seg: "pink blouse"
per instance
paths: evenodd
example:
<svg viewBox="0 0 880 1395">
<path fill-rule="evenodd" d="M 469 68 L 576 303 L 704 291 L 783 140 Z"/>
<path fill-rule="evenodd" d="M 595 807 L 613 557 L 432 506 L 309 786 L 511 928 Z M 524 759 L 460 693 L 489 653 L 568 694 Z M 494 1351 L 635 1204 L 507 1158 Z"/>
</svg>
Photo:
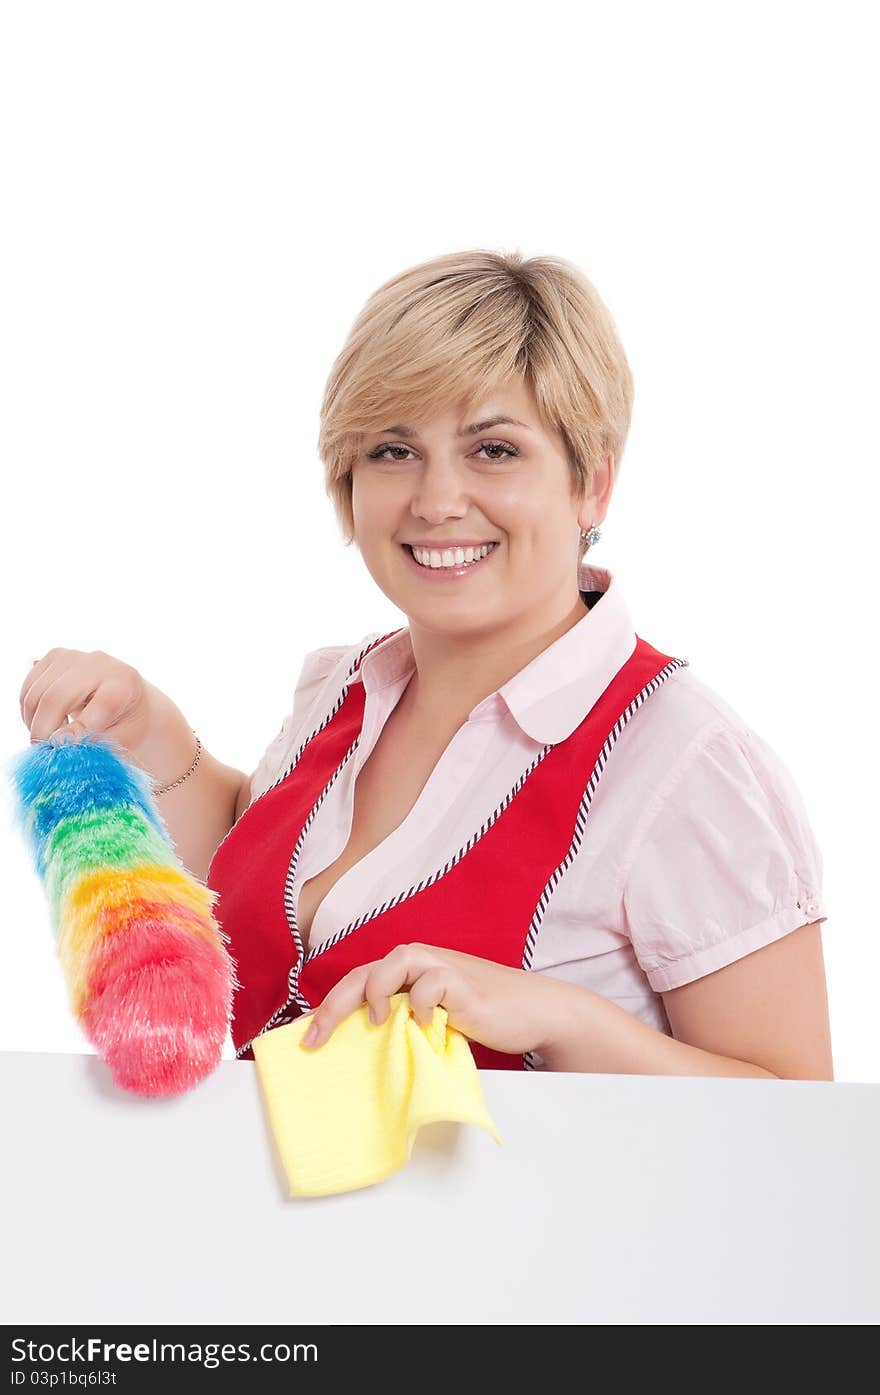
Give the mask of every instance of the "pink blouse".
<svg viewBox="0 0 880 1395">
<path fill-rule="evenodd" d="M 661 994 L 731 963 L 808 922 L 825 921 L 821 855 L 798 789 L 781 757 L 687 666 L 678 669 L 651 695 L 618 735 L 592 801 L 580 851 L 557 886 L 539 932 L 531 970 L 580 984 L 616 1002 L 654 1027 L 671 1034 Z M 562 741 L 581 721 L 635 648 L 636 632 L 619 585 L 607 569 L 581 563 L 579 589 L 604 593 L 578 623 L 474 708 L 448 745 L 405 821 L 339 879 L 315 912 L 308 948 L 314 948 L 340 927 L 431 873 L 458 850 L 499 804 L 546 743 Z M 366 698 L 361 742 L 320 805 L 299 858 L 297 886 L 336 860 L 349 841 L 356 778 L 415 668 L 409 631 L 405 629 L 368 653 L 351 682 L 364 681 Z M 318 649 L 306 655 L 290 711 L 252 777 L 252 801 L 284 775 L 302 745 L 331 711 L 354 659 L 381 631 L 349 644 Z"/>
</svg>

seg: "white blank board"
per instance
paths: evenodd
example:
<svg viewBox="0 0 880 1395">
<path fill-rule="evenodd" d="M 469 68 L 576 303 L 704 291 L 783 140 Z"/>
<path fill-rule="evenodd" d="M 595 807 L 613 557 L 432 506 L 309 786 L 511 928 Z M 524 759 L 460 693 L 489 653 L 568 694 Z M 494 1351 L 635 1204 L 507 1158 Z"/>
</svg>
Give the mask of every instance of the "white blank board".
<svg viewBox="0 0 880 1395">
<path fill-rule="evenodd" d="M 396 1175 L 370 1188 L 326 1198 L 290 1199 L 265 1111 L 255 1062 L 226 1061 L 188 1096 L 149 1101 L 120 1091 L 94 1054 L 0 1053 L 0 1083 L 4 1112 L 2 1318 L 3 1323 L 410 1324 L 726 1324 L 875 1323 L 880 1317 L 876 1256 L 880 1250 L 880 1086 L 848 1083 L 480 1071 L 484 1094 L 504 1144 L 473 1125 L 435 1124 L 418 1134 L 410 1162 Z"/>
</svg>

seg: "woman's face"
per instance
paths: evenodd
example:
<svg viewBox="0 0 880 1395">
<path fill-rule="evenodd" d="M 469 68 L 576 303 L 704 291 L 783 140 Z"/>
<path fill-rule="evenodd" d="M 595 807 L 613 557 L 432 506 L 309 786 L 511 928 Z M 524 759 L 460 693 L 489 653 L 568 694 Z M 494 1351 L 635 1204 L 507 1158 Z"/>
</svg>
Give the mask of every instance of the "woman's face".
<svg viewBox="0 0 880 1395">
<path fill-rule="evenodd" d="M 388 429 L 366 437 L 351 473 L 355 539 L 369 571 L 381 590 L 408 616 L 432 630 L 461 631 L 489 630 L 528 613 L 544 615 L 577 602 L 577 553 L 579 528 L 602 521 L 610 480 L 597 477 L 589 494 L 579 502 L 573 493 L 573 477 L 562 439 L 541 422 L 531 389 L 518 383 L 484 401 L 468 423 L 454 410 L 421 422 L 388 423 Z M 493 545 L 487 557 L 464 566 L 485 543 Z"/>
</svg>

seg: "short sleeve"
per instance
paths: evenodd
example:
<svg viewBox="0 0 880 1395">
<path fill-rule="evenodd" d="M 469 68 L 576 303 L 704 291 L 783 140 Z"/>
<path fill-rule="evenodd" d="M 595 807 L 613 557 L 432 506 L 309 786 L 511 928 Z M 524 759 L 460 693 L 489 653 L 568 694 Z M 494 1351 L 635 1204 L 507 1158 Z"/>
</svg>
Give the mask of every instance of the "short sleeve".
<svg viewBox="0 0 880 1395">
<path fill-rule="evenodd" d="M 280 729 L 263 754 L 251 779 L 251 802 L 266 791 L 282 775 L 295 754 L 297 741 L 305 722 L 319 701 L 321 693 L 329 677 L 341 658 L 351 650 L 351 645 L 325 647 L 306 654 L 295 689 L 292 708 L 283 721 Z"/>
<path fill-rule="evenodd" d="M 637 848 L 624 885 L 623 905 L 626 925 L 638 961 L 655 991 L 669 990 L 724 967 L 806 923 L 826 920 L 822 890 L 823 860 L 797 785 L 778 753 L 747 727 L 740 729 L 726 722 L 686 751 Z"/>
</svg>

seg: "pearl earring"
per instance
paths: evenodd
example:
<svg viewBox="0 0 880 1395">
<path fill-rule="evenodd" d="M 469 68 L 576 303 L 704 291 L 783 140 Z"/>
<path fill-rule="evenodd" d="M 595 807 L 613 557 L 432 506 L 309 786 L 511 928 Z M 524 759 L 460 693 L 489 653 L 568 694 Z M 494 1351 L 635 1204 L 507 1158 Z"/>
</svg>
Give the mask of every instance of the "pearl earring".
<svg viewBox="0 0 880 1395">
<path fill-rule="evenodd" d="M 588 531 L 580 530 L 581 539 L 584 540 L 591 546 L 600 540 L 601 534 L 600 529 L 593 524 Z"/>
</svg>

